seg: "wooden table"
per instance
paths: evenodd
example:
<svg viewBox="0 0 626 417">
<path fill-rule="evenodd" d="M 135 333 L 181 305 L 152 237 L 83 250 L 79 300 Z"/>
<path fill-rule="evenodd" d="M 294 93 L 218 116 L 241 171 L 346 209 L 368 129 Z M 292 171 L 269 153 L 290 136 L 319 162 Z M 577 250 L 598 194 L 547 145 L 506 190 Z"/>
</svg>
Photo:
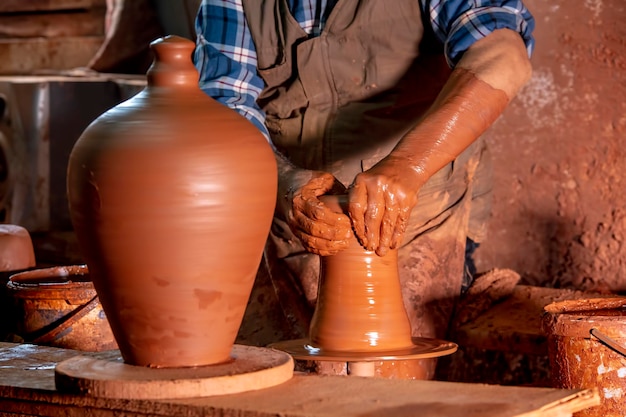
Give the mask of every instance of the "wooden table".
<svg viewBox="0 0 626 417">
<path fill-rule="evenodd" d="M 448 416 L 455 417 L 490 416 L 523 417 L 539 416 L 562 417 L 598 404 L 600 399 L 594 390 L 561 390 L 545 388 L 511 387 L 427 381 L 394 380 L 356 377 L 295 375 L 290 381 L 273 388 L 233 395 L 171 400 L 117 400 L 65 394 L 56 391 L 54 383 L 54 368 L 58 362 L 85 352 L 20 344 L 0 343 L 0 416 L 36 415 L 43 416 L 87 416 L 92 417 L 119 416 L 132 417 L 136 416 L 245 417 L 319 417 L 326 416 L 357 417 L 408 416 L 435 417 Z"/>
</svg>

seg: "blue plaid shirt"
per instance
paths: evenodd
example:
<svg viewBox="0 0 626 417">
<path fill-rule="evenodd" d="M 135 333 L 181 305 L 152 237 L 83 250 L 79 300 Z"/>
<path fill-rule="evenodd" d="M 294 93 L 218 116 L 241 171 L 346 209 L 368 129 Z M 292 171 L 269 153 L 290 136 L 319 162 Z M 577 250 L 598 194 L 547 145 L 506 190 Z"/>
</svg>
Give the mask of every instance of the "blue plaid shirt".
<svg viewBox="0 0 626 417">
<path fill-rule="evenodd" d="M 220 102 L 236 110 L 251 121 L 269 138 L 264 122 L 265 115 L 256 102 L 265 84 L 257 72 L 257 58 L 254 46 L 243 11 L 242 0 L 203 0 L 196 19 L 197 44 L 194 59 L 200 74 L 200 86 L 203 91 Z M 429 16 L 433 31 L 441 42 L 449 65 L 453 68 L 466 50 L 475 42 L 497 29 L 506 28 L 519 32 L 525 43 L 530 57 L 534 44 L 532 34 L 535 20 L 520 0 L 419 0 L 424 14 Z M 288 0 L 291 12 L 302 28 L 310 35 L 319 35 L 332 8 L 340 0 Z"/>
</svg>

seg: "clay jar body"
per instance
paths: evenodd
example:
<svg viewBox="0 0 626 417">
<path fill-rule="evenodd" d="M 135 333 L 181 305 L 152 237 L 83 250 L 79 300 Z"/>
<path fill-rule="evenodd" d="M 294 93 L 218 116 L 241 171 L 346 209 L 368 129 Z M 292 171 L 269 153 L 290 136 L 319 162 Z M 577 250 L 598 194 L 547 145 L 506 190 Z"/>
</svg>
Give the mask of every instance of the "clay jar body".
<svg viewBox="0 0 626 417">
<path fill-rule="evenodd" d="M 276 197 L 276 166 L 272 150 L 260 132 L 245 118 L 210 98 L 198 88 L 198 74 L 191 60 L 194 42 L 172 36 L 154 41 L 151 46 L 157 58 L 148 72 L 148 86 L 139 94 L 102 115 L 87 128 L 71 152 L 68 173 L 68 193 L 71 217 L 95 287 L 126 364 L 155 367 L 185 367 L 209 365 L 227 361 L 245 310 L 270 226 Z"/>
<path fill-rule="evenodd" d="M 391 250 L 383 257 L 364 249 L 353 235 L 348 248 L 334 255 L 321 257 L 321 273 L 318 299 L 310 330 L 310 339 L 313 345 L 330 351 L 345 352 L 375 352 L 399 350 L 411 347 L 412 343 L 410 323 L 403 303 L 398 271 L 398 257 L 397 250 Z M 347 196 L 321 196 L 321 200 L 336 212 L 345 212 Z"/>
</svg>

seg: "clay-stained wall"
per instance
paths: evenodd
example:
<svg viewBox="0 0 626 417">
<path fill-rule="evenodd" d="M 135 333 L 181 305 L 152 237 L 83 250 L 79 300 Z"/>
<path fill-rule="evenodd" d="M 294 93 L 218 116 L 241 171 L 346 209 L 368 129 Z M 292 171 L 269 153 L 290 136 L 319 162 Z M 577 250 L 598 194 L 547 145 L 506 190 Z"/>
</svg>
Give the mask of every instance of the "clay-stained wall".
<svg viewBox="0 0 626 417">
<path fill-rule="evenodd" d="M 494 203 L 489 239 L 477 251 L 478 270 L 505 267 L 517 270 L 526 282 L 536 285 L 570 287 L 584 289 L 626 291 L 626 0 L 525 0 L 526 4 L 536 18 L 536 49 L 532 60 L 534 72 L 531 80 L 487 135 L 495 161 Z"/>
</svg>

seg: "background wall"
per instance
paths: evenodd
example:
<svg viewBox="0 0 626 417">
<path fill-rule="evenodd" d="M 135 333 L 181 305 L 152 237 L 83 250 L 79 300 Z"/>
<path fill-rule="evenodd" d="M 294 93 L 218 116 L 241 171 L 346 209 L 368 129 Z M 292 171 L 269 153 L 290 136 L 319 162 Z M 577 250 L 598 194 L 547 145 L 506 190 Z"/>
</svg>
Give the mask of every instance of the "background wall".
<svg viewBox="0 0 626 417">
<path fill-rule="evenodd" d="M 626 2 L 622 0 L 524 0 L 536 19 L 536 49 L 532 60 L 534 69 L 532 79 L 488 133 L 495 164 L 495 176 L 493 214 L 489 238 L 477 251 L 478 271 L 497 267 L 514 269 L 522 275 L 523 282 L 536 285 L 598 290 L 626 291 L 626 177 L 625 141 L 626 130 Z"/>
</svg>

